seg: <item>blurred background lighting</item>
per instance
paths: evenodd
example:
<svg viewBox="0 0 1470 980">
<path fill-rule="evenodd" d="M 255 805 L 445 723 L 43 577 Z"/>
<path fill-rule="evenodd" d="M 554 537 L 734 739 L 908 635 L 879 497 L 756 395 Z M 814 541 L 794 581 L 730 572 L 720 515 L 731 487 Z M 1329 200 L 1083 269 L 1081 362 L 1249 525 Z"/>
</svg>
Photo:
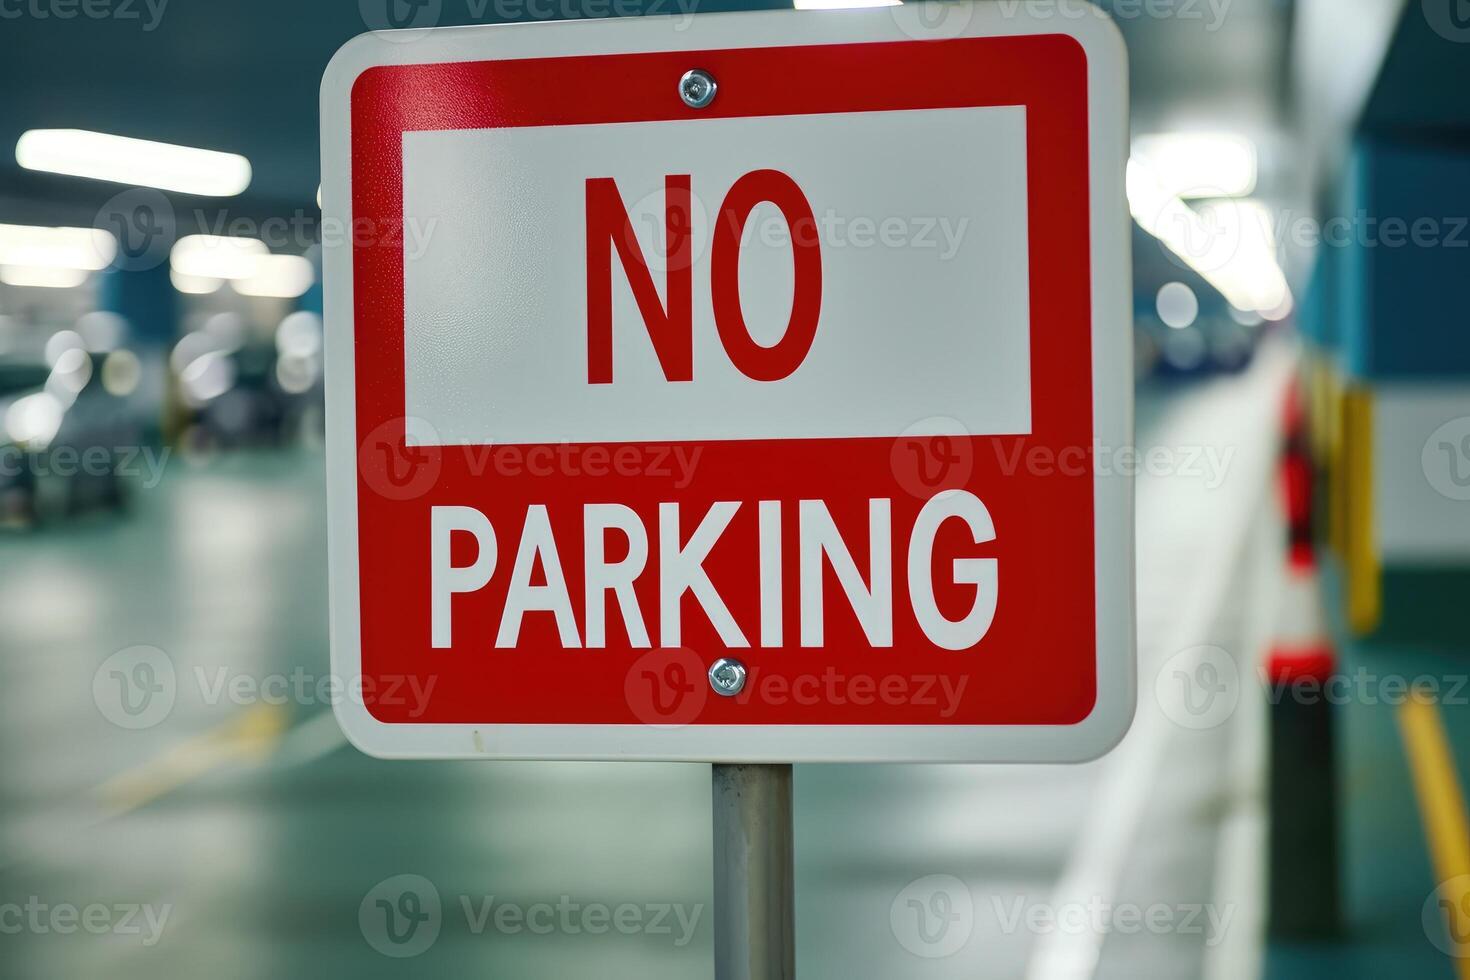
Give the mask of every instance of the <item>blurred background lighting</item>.
<svg viewBox="0 0 1470 980">
<path fill-rule="evenodd" d="M 113 350 L 120 345 L 129 328 L 125 318 L 114 312 L 102 310 L 94 310 L 86 313 L 77 319 L 74 330 L 81 338 L 88 352 L 103 353 Z"/>
<path fill-rule="evenodd" d="M 23 132 L 16 145 L 16 162 L 26 169 L 155 188 L 200 196 L 235 196 L 248 188 L 252 174 L 249 161 L 242 155 L 75 129 L 39 129 Z"/>
<path fill-rule="evenodd" d="M 1132 154 L 1147 161 L 1161 183 L 1170 193 L 1183 198 L 1210 197 L 1232 197 L 1248 195 L 1254 190 L 1257 176 L 1257 154 L 1254 142 L 1239 134 L 1199 132 L 1178 132 L 1138 136 L 1132 143 Z"/>
<path fill-rule="evenodd" d="M 74 347 L 65 351 L 58 359 L 45 386 L 45 390 L 56 398 L 59 403 L 68 408 L 76 401 L 78 395 L 90 380 L 93 371 L 91 358 L 86 351 L 78 347 Z"/>
<path fill-rule="evenodd" d="M 196 407 L 206 404 L 228 391 L 234 385 L 237 369 L 226 353 L 218 350 L 209 350 L 192 359 L 180 374 L 179 380 L 186 402 Z"/>
<path fill-rule="evenodd" d="M 75 269 L 41 266 L 24 266 L 0 265 L 0 281 L 7 285 L 50 288 L 69 288 L 78 286 L 85 282 L 88 275 L 88 271 Z"/>
<path fill-rule="evenodd" d="M 60 402 L 50 393 L 43 391 L 21 397 L 11 404 L 5 415 L 5 430 L 8 437 L 18 445 L 29 451 L 44 450 L 58 433 L 64 414 L 64 409 Z"/>
<path fill-rule="evenodd" d="M 56 331 L 44 344 L 43 355 L 46 365 L 53 368 L 61 361 L 64 354 L 73 349 L 85 349 L 85 343 L 83 338 L 78 332 L 67 329 Z"/>
<path fill-rule="evenodd" d="M 307 311 L 299 311 L 286 316 L 278 325 L 275 338 L 277 349 L 282 356 L 313 357 L 321 352 L 323 340 L 323 328 L 321 318 L 314 313 Z"/>
<path fill-rule="evenodd" d="M 117 242 L 113 235 L 102 229 L 74 227 L 52 227 L 10 224 L 0 224 L 0 265 L 92 271 L 106 268 L 115 258 Z"/>
<path fill-rule="evenodd" d="M 1287 282 L 1276 257 L 1271 210 L 1258 200 L 1225 198 L 1201 203 L 1197 211 L 1162 183 L 1147 160 L 1136 155 L 1127 162 L 1126 183 L 1130 211 L 1142 229 L 1162 242 L 1184 262 L 1224 295 L 1233 306 L 1245 311 L 1290 310 L 1292 301 Z"/>
<path fill-rule="evenodd" d="M 284 298 L 295 298 L 306 292 L 314 282 L 315 274 L 311 262 L 301 255 L 270 255 L 259 256 L 254 274 L 244 278 L 236 279 L 232 284 L 236 292 L 248 296 Z"/>
<path fill-rule="evenodd" d="M 267 246 L 258 239 L 197 234 L 183 237 L 174 244 L 170 253 L 171 272 L 195 279 L 246 279 L 256 274 L 261 258 L 269 254 Z"/>
<path fill-rule="evenodd" d="M 108 353 L 101 368 L 101 381 L 104 388 L 108 393 L 117 397 L 126 397 L 136 390 L 142 375 L 142 367 L 138 357 L 129 350 L 119 349 Z"/>
<path fill-rule="evenodd" d="M 224 280 L 216 277 L 188 275 L 171 269 L 170 274 L 171 283 L 178 292 L 193 295 L 206 295 L 216 292 L 222 287 Z"/>
<path fill-rule="evenodd" d="M 1171 328 L 1181 329 L 1195 323 L 1199 310 L 1198 300 L 1193 290 L 1186 284 L 1177 281 L 1167 283 L 1158 290 L 1155 301 L 1157 313 L 1161 321 Z"/>
</svg>

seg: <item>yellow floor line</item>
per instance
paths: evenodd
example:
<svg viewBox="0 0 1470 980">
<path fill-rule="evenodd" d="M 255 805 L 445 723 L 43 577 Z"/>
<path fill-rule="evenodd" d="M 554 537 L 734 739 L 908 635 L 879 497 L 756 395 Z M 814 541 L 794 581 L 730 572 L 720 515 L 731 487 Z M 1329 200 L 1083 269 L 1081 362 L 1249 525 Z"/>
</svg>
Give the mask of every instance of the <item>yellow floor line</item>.
<svg viewBox="0 0 1470 980">
<path fill-rule="evenodd" d="M 1450 904 L 1451 914 L 1461 920 L 1451 925 L 1451 936 L 1456 939 L 1466 926 L 1465 918 L 1470 912 L 1470 823 L 1451 748 L 1438 707 L 1431 698 L 1416 696 L 1405 701 L 1398 711 L 1398 719 L 1418 799 L 1435 875 L 1440 883 L 1440 900 Z M 1459 979 L 1470 980 L 1470 956 L 1461 956 L 1454 959 Z"/>
<path fill-rule="evenodd" d="M 268 757 L 286 729 L 288 719 L 286 710 L 278 705 L 258 704 L 217 727 L 185 740 L 161 755 L 106 781 L 96 791 L 103 807 L 112 816 L 136 809 L 213 770 L 232 762 L 259 762 Z"/>
</svg>

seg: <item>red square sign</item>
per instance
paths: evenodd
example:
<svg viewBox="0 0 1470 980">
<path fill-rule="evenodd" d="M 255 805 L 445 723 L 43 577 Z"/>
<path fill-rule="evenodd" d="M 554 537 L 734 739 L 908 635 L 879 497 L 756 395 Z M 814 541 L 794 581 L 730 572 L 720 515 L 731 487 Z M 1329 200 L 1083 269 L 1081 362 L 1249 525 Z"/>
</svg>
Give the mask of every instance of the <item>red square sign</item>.
<svg viewBox="0 0 1470 980">
<path fill-rule="evenodd" d="M 356 694 L 338 712 L 356 743 L 382 755 L 743 760 L 1033 760 L 1087 758 L 1110 747 L 1132 718 L 1132 484 L 1097 467 L 1098 451 L 1130 440 L 1127 229 L 1122 190 L 1125 85 L 1121 43 L 1103 19 L 1063 5 L 1051 21 L 979 4 L 942 30 L 891 11 L 697 16 L 683 32 L 664 18 L 366 36 L 342 49 L 323 82 L 325 224 L 345 231 L 327 250 L 333 661 Z"/>
</svg>

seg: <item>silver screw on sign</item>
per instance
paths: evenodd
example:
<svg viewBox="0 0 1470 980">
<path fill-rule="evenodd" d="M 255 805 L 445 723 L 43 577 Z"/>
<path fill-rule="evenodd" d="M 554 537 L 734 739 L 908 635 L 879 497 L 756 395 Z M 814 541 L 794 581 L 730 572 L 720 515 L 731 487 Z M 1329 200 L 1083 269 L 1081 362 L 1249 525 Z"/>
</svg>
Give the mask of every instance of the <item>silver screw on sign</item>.
<svg viewBox="0 0 1470 980">
<path fill-rule="evenodd" d="M 692 69 L 683 74 L 679 82 L 679 93 L 683 102 L 692 108 L 699 109 L 706 107 L 714 100 L 717 89 L 717 81 L 707 72 L 700 69 Z"/>
<path fill-rule="evenodd" d="M 720 658 L 710 666 L 708 676 L 712 688 L 719 695 L 728 697 L 738 695 L 746 684 L 747 672 L 743 664 L 731 658 Z"/>
</svg>

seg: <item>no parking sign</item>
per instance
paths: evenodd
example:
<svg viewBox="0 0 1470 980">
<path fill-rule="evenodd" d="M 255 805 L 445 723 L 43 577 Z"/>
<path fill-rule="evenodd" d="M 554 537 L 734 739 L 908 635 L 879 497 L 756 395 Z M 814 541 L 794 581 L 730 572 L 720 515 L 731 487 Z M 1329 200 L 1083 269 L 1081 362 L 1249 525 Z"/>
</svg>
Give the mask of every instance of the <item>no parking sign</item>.
<svg viewBox="0 0 1470 980">
<path fill-rule="evenodd" d="M 386 756 L 804 761 L 1040 761 L 1091 758 L 1124 732 L 1134 707 L 1131 481 L 1095 470 L 1093 450 L 1132 439 L 1124 55 L 1116 32 L 1090 6 L 1062 4 L 767 13 L 450 29 L 355 39 L 334 58 L 322 86 L 324 218 L 351 232 L 326 250 L 333 659 L 337 672 L 372 680 L 373 697 L 338 707 L 344 729 L 363 749 Z M 430 696 L 393 698 L 394 683 Z"/>
</svg>

